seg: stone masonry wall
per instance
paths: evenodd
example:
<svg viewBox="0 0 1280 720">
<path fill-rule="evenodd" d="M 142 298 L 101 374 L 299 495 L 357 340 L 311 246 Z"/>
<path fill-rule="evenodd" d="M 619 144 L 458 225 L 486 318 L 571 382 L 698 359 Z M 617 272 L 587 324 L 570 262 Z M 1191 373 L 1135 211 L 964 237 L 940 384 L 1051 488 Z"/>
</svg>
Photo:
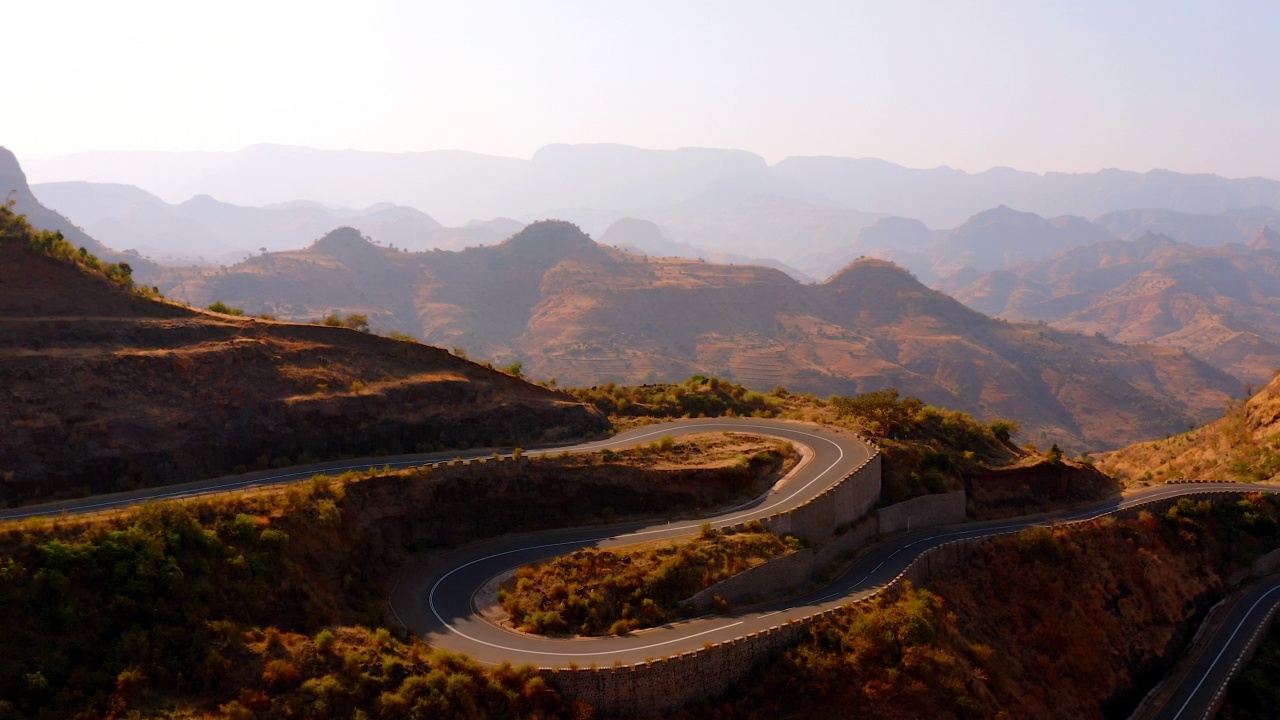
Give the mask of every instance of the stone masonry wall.
<svg viewBox="0 0 1280 720">
<path fill-rule="evenodd" d="M 709 644 L 698 650 L 634 665 L 609 668 L 542 669 L 551 684 L 567 696 L 585 701 L 607 716 L 617 715 L 656 716 L 697 700 L 720 694 L 774 654 L 798 644 L 809 626 L 816 621 L 844 611 L 845 607 L 873 601 L 877 593 L 845 605 L 781 624 L 766 631 L 744 635 L 722 643 Z M 880 592 L 896 587 L 906 580 L 918 583 L 957 565 L 991 538 L 971 538 L 947 543 L 925 551 Z"/>
<path fill-rule="evenodd" d="M 875 514 L 868 514 L 863 519 L 820 546 L 816 549 L 814 567 L 815 572 L 820 572 L 825 567 L 838 560 L 843 556 L 865 545 L 876 538 L 878 531 L 878 520 Z"/>
<path fill-rule="evenodd" d="M 966 497 L 963 490 L 948 493 L 936 494 L 922 496 L 883 508 L 878 511 L 879 523 L 879 534 L 886 535 L 901 530 L 926 528 L 963 522 L 966 516 Z"/>
<path fill-rule="evenodd" d="M 779 535 L 791 534 L 803 540 L 811 546 L 815 546 L 833 536 L 839 527 L 864 515 L 873 508 L 878 501 L 881 487 L 881 456 L 877 448 L 871 457 L 842 480 L 800 506 L 788 511 L 775 514 L 759 520 L 766 529 Z M 746 529 L 746 522 L 733 526 L 737 531 Z"/>
<path fill-rule="evenodd" d="M 629 666 L 599 669 L 542 669 L 551 684 L 568 696 L 586 701 L 604 714 L 658 715 L 694 701 L 722 693 L 776 652 L 793 646 L 801 640 L 808 626 L 818 620 L 843 611 L 843 607 L 871 601 L 880 593 L 906 582 L 920 583 L 957 566 L 984 544 L 1005 533 L 957 540 L 926 550 L 880 591 L 840 607 L 781 624 L 768 630 L 743 636 L 721 643 L 707 644 L 703 649 Z M 1144 511 L 1161 512 L 1176 503 L 1176 498 L 1145 503 L 1119 512 L 1121 516 L 1132 516 Z M 1199 492 L 1195 497 L 1213 500 L 1240 495 L 1238 491 Z M 867 532 L 865 521 L 844 534 L 858 537 Z"/>
<path fill-rule="evenodd" d="M 799 588 L 810 582 L 815 572 L 815 551 L 811 548 L 805 548 L 791 554 L 773 559 L 728 578 L 697 593 L 690 600 L 698 613 L 704 614 L 711 610 L 713 598 L 718 596 L 729 602 L 731 606 L 752 604 L 777 596 L 789 590 Z"/>
</svg>

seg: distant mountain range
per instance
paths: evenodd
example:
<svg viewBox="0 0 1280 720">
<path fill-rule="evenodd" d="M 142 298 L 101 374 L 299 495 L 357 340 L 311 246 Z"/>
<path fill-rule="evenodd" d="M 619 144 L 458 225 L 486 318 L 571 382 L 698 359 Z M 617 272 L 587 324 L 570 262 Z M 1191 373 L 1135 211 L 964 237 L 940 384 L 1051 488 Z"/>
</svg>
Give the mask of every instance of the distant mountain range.
<svg viewBox="0 0 1280 720">
<path fill-rule="evenodd" d="M 135 253 L 123 253 L 105 246 L 68 219 L 44 206 L 31 191 L 26 176 L 13 153 L 0 146 L 0 196 L 4 196 L 4 202 L 12 202 L 16 214 L 25 215 L 35 228 L 61 232 L 66 239 L 78 248 L 83 248 L 107 262 L 128 262 L 133 269 L 135 279 L 149 284 L 156 274 L 156 266 Z"/>
<path fill-rule="evenodd" d="M 677 380 L 699 371 L 723 374 L 762 391 L 779 384 L 803 392 L 847 394 L 893 386 L 937 404 L 964 410 L 985 418 L 1009 417 L 1021 420 L 1029 438 L 1097 449 L 1178 430 L 1215 417 L 1239 381 L 1180 351 L 1152 345 L 1117 345 L 1099 337 L 1075 335 L 1039 326 L 996 321 L 922 285 L 899 267 L 877 260 L 858 261 L 822 285 L 805 285 L 772 268 L 636 256 L 596 243 L 569 222 L 539 222 L 498 245 L 453 252 L 406 253 L 372 245 L 353 229 L 339 229 L 304 250 L 256 256 L 231 268 L 175 271 L 167 292 L 202 306 L 218 299 L 252 313 L 266 312 L 293 319 L 313 319 L 334 311 L 367 313 L 376 328 L 409 332 L 441 347 L 456 347 L 503 364 L 520 360 L 530 375 L 576 385 Z"/>
<path fill-rule="evenodd" d="M 1058 329 L 1100 334 L 1120 342 L 1151 342 L 1181 348 L 1241 378 L 1255 383 L 1268 382 L 1280 366 L 1280 233 L 1266 226 L 1257 231 L 1249 244 L 1230 243 L 1216 247 L 1200 247 L 1151 233 L 1135 240 L 1113 240 L 1074 248 L 1043 260 L 989 273 L 954 291 L 955 298 L 980 311 L 1011 320 L 1046 322 Z"/>
<path fill-rule="evenodd" d="M 1110 170 L 1080 174 L 1038 174 L 1000 168 L 972 174 L 948 168 L 912 169 L 875 159 L 796 157 L 772 165 L 745 151 L 695 148 L 661 151 L 614 145 L 550 145 L 525 160 L 462 152 L 382 153 L 261 145 L 230 153 L 92 152 L 25 162 L 37 182 L 70 181 L 134 184 L 174 204 L 205 194 L 226 203 L 259 207 L 305 199 L 333 207 L 370 207 L 385 203 L 414 208 L 448 224 L 463 225 L 475 218 L 511 217 L 525 223 L 548 216 L 574 221 L 596 237 L 617 219 L 632 217 L 660 224 L 673 242 L 740 256 L 772 258 L 820 278 L 841 267 L 813 268 L 806 258 L 855 244 L 862 229 L 887 216 L 917 219 L 930 228 L 955 228 L 977 214 L 1001 205 L 1049 218 L 1094 218 L 1137 208 L 1159 208 L 1162 213 L 1214 215 L 1241 208 L 1280 208 L 1280 182 L 1262 178 L 1234 179 L 1157 170 L 1145 173 Z M 1114 237 L 1125 233 L 1125 223 L 1150 224 L 1156 216 L 1146 218 L 1114 217 L 1102 226 Z"/>
<path fill-rule="evenodd" d="M 37 184 L 32 190 L 42 203 L 74 219 L 84 231 L 112 247 L 127 248 L 166 264 L 216 264 L 239 261 L 248 253 L 303 248 L 340 224 L 355 226 L 378 243 L 411 250 L 461 247 L 499 242 L 524 227 L 524 223 L 505 218 L 473 223 L 463 228 L 447 228 L 420 210 L 383 203 L 360 211 L 332 209 L 313 202 L 297 201 L 264 207 L 238 206 L 202 194 L 178 204 L 170 204 L 136 186 L 80 182 Z"/>
</svg>

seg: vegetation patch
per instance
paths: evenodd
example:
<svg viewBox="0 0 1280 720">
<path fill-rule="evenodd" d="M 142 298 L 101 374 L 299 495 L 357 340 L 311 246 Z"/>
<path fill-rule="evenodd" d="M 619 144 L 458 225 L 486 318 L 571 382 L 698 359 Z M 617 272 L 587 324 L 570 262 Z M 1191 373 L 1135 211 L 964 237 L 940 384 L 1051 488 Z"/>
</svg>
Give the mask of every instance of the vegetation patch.
<svg viewBox="0 0 1280 720">
<path fill-rule="evenodd" d="M 617 418 L 678 418 L 735 416 L 776 417 L 787 408 L 778 395 L 765 395 L 723 379 L 701 375 L 694 375 L 685 382 L 628 386 L 607 383 L 603 385 L 569 390 L 578 399 L 596 407 L 609 416 Z"/>
<path fill-rule="evenodd" d="M 145 296 L 160 296 L 157 288 L 135 287 L 132 277 L 132 268 L 127 262 L 105 263 L 82 247 L 77 249 L 57 231 L 36 230 L 27 223 L 25 216 L 15 214 L 12 209 L 14 201 L 0 205 L 0 239 L 21 241 L 32 250 L 55 259 L 72 264 L 84 272 L 106 278 L 126 290 L 135 290 Z"/>
<path fill-rule="evenodd" d="M 519 569 L 499 593 L 501 604 L 519 629 L 540 634 L 572 633 L 581 635 L 622 634 L 641 628 L 654 627 L 692 614 L 693 606 L 685 601 L 703 589 L 774 558 L 791 553 L 802 546 L 796 538 L 760 531 L 731 534 L 716 531 L 707 524 L 697 538 L 687 541 L 584 550 Z"/>
</svg>

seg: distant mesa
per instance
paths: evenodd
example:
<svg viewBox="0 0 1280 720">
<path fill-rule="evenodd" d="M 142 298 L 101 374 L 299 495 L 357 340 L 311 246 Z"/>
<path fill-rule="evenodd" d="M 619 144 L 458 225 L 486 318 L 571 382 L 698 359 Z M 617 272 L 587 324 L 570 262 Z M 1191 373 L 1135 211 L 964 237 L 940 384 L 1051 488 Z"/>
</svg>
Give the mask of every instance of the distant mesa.
<svg viewBox="0 0 1280 720">
<path fill-rule="evenodd" d="M 653 254 L 665 254 L 664 250 L 674 249 L 675 244 L 667 235 L 660 226 L 653 222 L 632 217 L 626 217 L 613 222 L 600 237 L 600 243 L 607 245 L 635 249 L 636 251 Z"/>
</svg>

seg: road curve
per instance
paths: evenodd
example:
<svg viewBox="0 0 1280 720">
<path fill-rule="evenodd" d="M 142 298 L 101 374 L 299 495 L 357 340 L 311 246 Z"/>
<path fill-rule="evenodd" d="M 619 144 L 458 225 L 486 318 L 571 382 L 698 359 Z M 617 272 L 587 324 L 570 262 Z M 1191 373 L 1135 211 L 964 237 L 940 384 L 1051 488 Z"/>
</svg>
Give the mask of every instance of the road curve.
<svg viewBox="0 0 1280 720">
<path fill-rule="evenodd" d="M 722 616 L 708 616 L 632 633 L 628 636 L 562 639 L 528 635 L 495 625 L 478 615 L 472 599 L 488 580 L 522 565 L 587 547 L 600 547 L 692 534 L 701 521 L 564 530 L 498 538 L 470 545 L 425 561 L 407 570 L 391 594 L 390 607 L 397 619 L 433 645 L 468 654 L 484 663 L 527 663 L 546 668 L 585 665 L 633 664 L 652 658 L 677 654 L 767 629 L 838 606 L 873 593 L 891 581 L 921 552 L 951 540 L 1015 532 L 1031 526 L 1086 520 L 1151 501 L 1204 492 L 1263 488 L 1225 483 L 1190 483 L 1147 488 L 1125 497 L 1101 501 L 1082 508 L 1029 518 L 969 524 L 902 534 L 876 546 L 828 586 L 793 599 Z M 815 458 L 783 488 L 751 506 L 705 519 L 719 527 L 789 508 L 814 495 L 855 467 L 872 449 L 848 435 L 787 423 L 740 419 L 719 419 L 665 424 L 644 429 L 655 434 L 734 430 L 773 435 L 812 446 Z M 610 440 L 608 445 L 621 445 L 643 439 L 630 433 Z"/>
<path fill-rule="evenodd" d="M 571 664 L 629 664 L 681 652 L 763 630 L 874 594 L 925 550 L 953 540 L 1015 532 L 1033 526 L 1087 520 L 1147 502 L 1184 495 L 1227 490 L 1277 490 L 1272 486 L 1211 482 L 1156 486 L 1073 510 L 1029 518 L 966 524 L 899 535 L 874 547 L 830 585 L 797 598 L 725 616 L 707 617 L 637 632 L 623 638 L 556 639 L 527 635 L 492 625 L 476 616 L 470 599 L 485 581 L 514 567 L 586 547 L 602 547 L 694 533 L 703 520 L 562 530 L 499 538 L 472 544 L 410 567 L 393 590 L 389 605 L 398 620 L 433 644 L 466 653 L 485 663 L 528 663 L 543 667 L 562 667 Z M 754 501 L 709 518 L 713 525 L 731 524 L 782 511 L 813 498 L 865 460 L 874 449 L 851 436 L 828 429 L 780 421 L 716 418 L 649 425 L 602 441 L 545 449 L 554 452 L 589 452 L 650 442 L 665 434 L 676 436 L 701 432 L 732 431 L 784 438 L 813 449 L 813 456 L 786 485 Z M 492 456 L 492 449 L 339 461 L 1 510 L 0 521 L 118 509 L 150 501 L 188 497 L 291 482 L 322 472 L 334 473 L 378 467 L 402 468 Z M 1158 715 L 1162 718 L 1201 718 L 1220 690 L 1253 629 L 1280 600 L 1280 576 L 1253 587 L 1211 639 L 1196 666 Z"/>
</svg>

